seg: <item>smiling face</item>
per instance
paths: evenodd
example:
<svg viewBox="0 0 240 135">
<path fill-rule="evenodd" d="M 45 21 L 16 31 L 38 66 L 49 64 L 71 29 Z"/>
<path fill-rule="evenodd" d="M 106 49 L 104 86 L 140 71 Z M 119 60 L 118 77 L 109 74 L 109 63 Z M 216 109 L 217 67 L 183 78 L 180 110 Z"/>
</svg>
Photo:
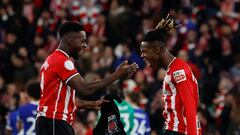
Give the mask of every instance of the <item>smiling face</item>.
<svg viewBox="0 0 240 135">
<path fill-rule="evenodd" d="M 87 43 L 86 34 L 84 31 L 79 31 L 81 32 L 74 32 L 69 34 L 69 45 L 70 57 L 71 55 L 74 59 L 78 59 L 80 56 L 80 55 L 84 53 L 87 47 Z"/>
<path fill-rule="evenodd" d="M 153 68 L 156 68 L 158 65 L 159 59 L 160 47 L 159 47 L 152 42 L 142 42 L 140 48 L 141 52 L 141 56 L 143 59 L 148 65 L 149 66 Z"/>
</svg>

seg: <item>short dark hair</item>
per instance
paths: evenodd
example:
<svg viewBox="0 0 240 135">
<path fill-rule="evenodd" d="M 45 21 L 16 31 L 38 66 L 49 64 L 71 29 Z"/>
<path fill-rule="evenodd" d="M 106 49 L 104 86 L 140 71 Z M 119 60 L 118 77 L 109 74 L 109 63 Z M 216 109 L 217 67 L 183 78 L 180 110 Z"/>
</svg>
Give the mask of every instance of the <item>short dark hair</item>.
<svg viewBox="0 0 240 135">
<path fill-rule="evenodd" d="M 168 33 L 167 32 L 169 31 L 163 28 L 160 29 L 155 29 L 151 31 L 148 32 L 145 36 L 143 41 L 149 42 L 153 42 L 157 41 L 162 42 L 166 42 Z"/>
<path fill-rule="evenodd" d="M 26 86 L 26 91 L 28 95 L 36 100 L 40 99 L 40 85 L 39 81 L 32 80 L 28 82 Z"/>
<path fill-rule="evenodd" d="M 75 21 L 67 21 L 69 22 L 64 22 L 66 23 L 62 24 L 59 30 L 59 35 L 61 39 L 64 35 L 65 35 L 71 32 L 75 32 L 84 31 L 84 27 L 79 23 Z"/>
<path fill-rule="evenodd" d="M 122 98 L 124 98 L 123 90 L 121 89 L 119 84 L 115 83 L 110 85 L 107 87 L 107 94 L 112 94 L 120 96 Z"/>
<path fill-rule="evenodd" d="M 141 100 L 140 95 L 138 92 L 133 92 L 135 91 L 131 92 L 128 94 L 128 96 L 131 100 L 132 102 L 138 105 L 140 105 L 140 98 Z"/>
</svg>

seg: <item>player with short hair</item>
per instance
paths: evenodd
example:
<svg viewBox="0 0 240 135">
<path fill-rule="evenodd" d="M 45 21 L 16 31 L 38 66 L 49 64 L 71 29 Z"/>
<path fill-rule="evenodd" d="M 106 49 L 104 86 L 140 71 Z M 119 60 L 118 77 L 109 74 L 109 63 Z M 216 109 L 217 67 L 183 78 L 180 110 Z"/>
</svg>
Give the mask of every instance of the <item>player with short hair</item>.
<svg viewBox="0 0 240 135">
<path fill-rule="evenodd" d="M 9 112 L 9 114 L 7 116 L 6 130 L 5 133 L 6 135 L 22 135 L 23 133 L 21 129 L 20 130 L 19 121 L 19 117 L 18 112 L 19 114 L 18 110 L 14 110 L 16 111 Z M 21 134 L 20 133 L 21 131 Z"/>
<path fill-rule="evenodd" d="M 76 113 L 76 109 L 75 96 L 83 97 L 92 94 L 100 89 L 105 87 L 113 82 L 118 79 L 127 75 L 132 75 L 137 70 L 138 66 L 136 63 L 128 64 L 126 61 L 119 66 L 116 71 L 107 77 L 102 80 L 93 82 L 85 82 L 81 75 L 79 74 L 70 57 L 72 57 L 77 60 L 84 52 L 87 47 L 87 42 L 86 34 L 82 25 L 76 22 L 66 22 L 60 27 L 59 32 L 60 41 L 59 46 L 52 54 L 48 56 L 40 70 L 40 77 L 41 97 L 38 108 L 36 127 L 36 131 L 37 135 L 74 135 L 74 131 L 71 125 L 72 125 L 75 118 Z M 94 102 L 97 106 L 101 105 L 103 101 L 101 99 L 100 102 Z M 90 104 L 86 104 L 85 108 L 86 107 Z"/>
<path fill-rule="evenodd" d="M 164 108 L 163 115 L 165 119 L 165 128 L 164 126 L 165 131 L 164 135 L 179 135 L 183 134 L 194 135 L 201 135 L 200 126 L 197 116 L 198 102 L 198 84 L 192 72 L 187 63 L 180 59 L 175 57 L 168 51 L 167 46 L 167 32 L 173 28 L 179 27 L 174 25 L 174 20 L 168 18 L 169 16 L 165 17 L 167 18 L 161 20 L 156 28 L 145 35 L 144 39 L 141 43 L 141 57 L 153 68 L 163 67 L 166 71 L 164 80 L 163 85 L 163 93 L 162 100 L 163 98 Z"/>
<path fill-rule="evenodd" d="M 130 104 L 134 110 L 134 125 L 132 130 L 131 131 L 131 135 L 149 135 L 151 134 L 151 130 L 149 117 L 147 113 L 142 109 L 138 106 L 140 106 L 140 94 L 136 92 L 131 92 L 127 95 L 126 100 L 129 104 L 130 102 Z"/>
<path fill-rule="evenodd" d="M 127 135 L 131 135 L 131 132 L 134 126 L 134 110 L 132 106 L 125 100 L 126 90 L 125 92 L 120 88 L 119 84 L 113 84 L 108 87 L 108 91 L 106 92 L 111 93 L 117 95 L 122 98 L 122 102 L 120 103 L 119 104 L 116 100 L 114 101 L 117 106 L 119 110 L 120 115 L 120 119 L 124 127 L 124 131 L 125 131 Z"/>
<path fill-rule="evenodd" d="M 24 105 L 19 107 L 18 111 L 19 117 L 19 119 L 22 123 L 24 131 L 24 135 L 34 135 L 36 134 L 35 129 L 35 125 L 37 110 L 38 104 L 40 97 L 40 83 L 37 81 L 30 81 L 26 86 L 26 90 L 27 96 L 29 100 L 29 102 L 28 103 Z"/>
</svg>

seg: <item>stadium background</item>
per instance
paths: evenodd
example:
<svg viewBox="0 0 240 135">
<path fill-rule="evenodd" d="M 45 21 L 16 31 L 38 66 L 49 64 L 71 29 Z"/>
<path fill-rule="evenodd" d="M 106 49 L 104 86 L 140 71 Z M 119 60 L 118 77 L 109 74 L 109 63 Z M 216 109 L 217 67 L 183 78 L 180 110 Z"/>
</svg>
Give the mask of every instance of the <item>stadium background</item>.
<svg viewBox="0 0 240 135">
<path fill-rule="evenodd" d="M 172 30 L 169 34 L 168 47 L 172 53 L 188 62 L 199 82 L 200 102 L 198 113 L 200 117 L 202 127 L 205 135 L 240 135 L 240 107 L 238 106 L 240 102 L 240 0 L 1 0 L 0 3 L 0 134 L 4 134 L 6 123 L 6 116 L 8 112 L 15 110 L 20 106 L 25 103 L 25 86 L 28 81 L 39 78 L 39 68 L 47 56 L 58 46 L 57 31 L 60 25 L 67 20 L 71 20 L 80 21 L 84 26 L 88 35 L 88 50 L 77 63 L 79 71 L 84 77 L 88 81 L 96 80 L 108 75 L 118 64 L 127 59 L 131 62 L 137 62 L 141 68 L 132 79 L 123 81 L 122 89 L 128 91 L 136 91 L 141 93 L 141 107 L 147 111 L 150 117 L 152 134 L 159 134 L 163 125 L 161 98 L 161 85 L 163 80 L 164 70 L 160 68 L 152 70 L 144 66 L 144 62 L 140 59 L 139 45 L 145 33 L 154 28 L 159 20 L 169 12 L 172 17 L 176 19 L 177 24 L 184 24 L 177 30 Z M 92 110 L 79 110 L 77 121 L 74 126 L 79 135 L 88 135 L 96 120 L 96 112 Z M 102 92 L 85 98 L 91 100 L 98 99 Z"/>
</svg>

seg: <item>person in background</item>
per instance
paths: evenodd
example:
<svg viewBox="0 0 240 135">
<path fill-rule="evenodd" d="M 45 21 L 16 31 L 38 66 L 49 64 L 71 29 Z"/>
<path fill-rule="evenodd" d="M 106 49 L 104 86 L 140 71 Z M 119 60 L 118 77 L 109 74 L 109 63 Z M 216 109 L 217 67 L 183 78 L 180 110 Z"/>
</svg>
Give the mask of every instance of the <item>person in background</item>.
<svg viewBox="0 0 240 135">
<path fill-rule="evenodd" d="M 6 118 L 7 122 L 6 125 L 5 134 L 8 135 L 23 135 L 23 132 L 21 124 L 19 122 L 19 113 L 18 108 L 19 98 L 18 96 L 14 96 L 10 98 L 13 100 L 15 100 L 14 107 L 15 105 L 15 109 L 8 113 L 7 117 Z"/>
<path fill-rule="evenodd" d="M 126 98 L 126 101 L 133 107 L 134 111 L 134 126 L 131 132 L 131 135 L 149 135 L 151 134 L 151 130 L 149 117 L 147 113 L 142 109 L 139 107 L 140 101 L 140 97 L 139 93 L 135 92 L 131 92 L 131 94 L 130 92 Z"/>
<path fill-rule="evenodd" d="M 35 81 L 31 80 L 26 86 L 26 91 L 28 99 L 28 103 L 19 107 L 18 111 L 19 119 L 21 122 L 23 126 L 24 131 L 24 135 L 35 135 L 36 133 L 35 129 L 35 125 L 37 110 L 38 104 L 40 97 L 40 83 L 37 81 Z"/>
<path fill-rule="evenodd" d="M 117 95 L 122 98 L 122 102 L 120 103 L 119 103 L 116 101 L 114 101 L 117 106 L 119 110 L 120 116 L 120 120 L 122 123 L 124 127 L 124 131 L 125 131 L 127 135 L 131 135 L 131 132 L 134 126 L 134 110 L 133 108 L 124 98 L 126 94 L 125 92 L 127 91 L 122 91 L 121 86 L 120 88 L 119 84 L 113 84 L 108 87 L 108 91 L 106 92 L 111 93 Z"/>
</svg>

